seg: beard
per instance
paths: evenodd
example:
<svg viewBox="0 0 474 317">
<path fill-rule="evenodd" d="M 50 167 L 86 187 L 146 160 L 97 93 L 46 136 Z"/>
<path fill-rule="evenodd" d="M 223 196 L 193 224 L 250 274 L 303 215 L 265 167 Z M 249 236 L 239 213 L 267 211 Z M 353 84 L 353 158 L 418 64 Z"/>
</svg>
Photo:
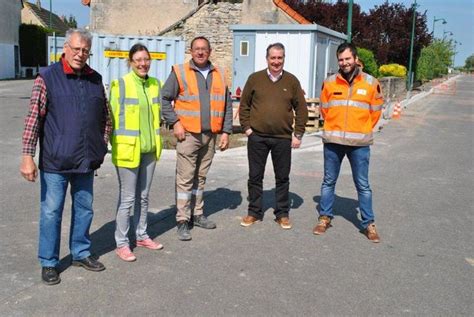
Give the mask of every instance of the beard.
<svg viewBox="0 0 474 317">
<path fill-rule="evenodd" d="M 355 63 L 351 65 L 349 66 L 351 67 L 347 68 L 345 67 L 341 68 L 341 72 L 345 74 L 349 74 L 353 73 L 355 69 L 358 66 Z"/>
</svg>

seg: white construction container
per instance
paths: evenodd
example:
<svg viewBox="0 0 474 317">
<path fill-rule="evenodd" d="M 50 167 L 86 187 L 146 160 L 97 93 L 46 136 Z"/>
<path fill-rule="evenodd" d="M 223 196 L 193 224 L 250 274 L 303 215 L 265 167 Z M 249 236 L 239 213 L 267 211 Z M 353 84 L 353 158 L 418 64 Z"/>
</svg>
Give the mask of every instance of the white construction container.
<svg viewBox="0 0 474 317">
<path fill-rule="evenodd" d="M 285 64 L 284 69 L 294 74 L 299 80 L 307 98 L 319 97 L 321 87 L 325 78 L 338 70 L 336 54 L 337 46 L 346 40 L 346 35 L 315 24 L 309 25 L 293 25 L 233 25 L 229 28 L 233 31 L 233 77 L 232 94 L 236 96 L 238 91 L 242 90 L 249 75 L 253 72 L 267 68 L 266 55 L 266 49 L 271 43 L 281 42 L 285 47 Z"/>
</svg>

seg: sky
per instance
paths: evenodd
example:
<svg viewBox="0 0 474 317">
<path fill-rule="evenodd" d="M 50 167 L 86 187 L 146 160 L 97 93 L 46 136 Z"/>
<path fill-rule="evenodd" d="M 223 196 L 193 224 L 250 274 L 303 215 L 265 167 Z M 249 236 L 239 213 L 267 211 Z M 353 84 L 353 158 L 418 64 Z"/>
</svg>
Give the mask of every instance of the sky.
<svg viewBox="0 0 474 317">
<path fill-rule="evenodd" d="M 474 53 L 474 0 L 417 0 L 418 12 L 422 13 L 427 12 L 427 22 L 429 31 L 432 31 L 434 17 L 445 19 L 447 23 L 443 25 L 441 20 L 435 23 L 435 38 L 442 38 L 443 35 L 460 43 L 456 45 L 455 66 L 463 66 L 467 57 Z M 42 0 L 40 5 L 49 10 L 50 5 L 50 1 L 52 1 L 52 10 L 55 14 L 68 16 L 72 14 L 76 19 L 80 28 L 89 25 L 89 15 L 90 11 L 89 7 L 82 5 L 80 0 Z M 383 4 L 385 0 L 354 0 L 354 2 L 360 5 L 363 11 L 367 12 L 372 9 L 377 5 Z M 415 0 L 399 0 L 397 1 L 388 1 L 391 3 L 401 3 L 408 7 L 412 5 Z M 411 29 L 407 31 L 407 36 L 410 36 Z M 36 2 L 36 0 L 28 0 L 31 2 Z M 449 32 L 454 33 L 451 37 Z"/>
</svg>

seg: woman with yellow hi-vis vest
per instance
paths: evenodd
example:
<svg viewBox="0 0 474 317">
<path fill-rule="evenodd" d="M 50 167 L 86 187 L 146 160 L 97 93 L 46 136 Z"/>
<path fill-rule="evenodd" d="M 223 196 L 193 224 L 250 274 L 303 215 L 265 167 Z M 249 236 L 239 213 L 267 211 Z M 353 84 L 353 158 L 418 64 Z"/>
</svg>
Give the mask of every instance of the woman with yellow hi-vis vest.
<svg viewBox="0 0 474 317">
<path fill-rule="evenodd" d="M 162 249 L 163 245 L 152 240 L 147 233 L 148 198 L 156 163 L 160 156 L 162 147 L 162 142 L 160 134 L 160 96 L 161 84 L 158 79 L 147 76 L 152 61 L 148 50 L 143 44 L 134 44 L 129 52 L 129 65 L 133 68 L 131 72 L 119 79 L 112 82 L 110 89 L 110 103 L 112 112 L 113 132 L 111 139 L 112 147 L 112 161 L 116 167 L 120 189 L 119 202 L 117 208 L 115 238 L 117 246 L 116 253 L 122 260 L 130 262 L 137 259 L 131 250 L 128 234 L 130 226 L 130 214 L 135 205 L 134 217 L 136 226 L 136 245 L 155 250 Z"/>
</svg>

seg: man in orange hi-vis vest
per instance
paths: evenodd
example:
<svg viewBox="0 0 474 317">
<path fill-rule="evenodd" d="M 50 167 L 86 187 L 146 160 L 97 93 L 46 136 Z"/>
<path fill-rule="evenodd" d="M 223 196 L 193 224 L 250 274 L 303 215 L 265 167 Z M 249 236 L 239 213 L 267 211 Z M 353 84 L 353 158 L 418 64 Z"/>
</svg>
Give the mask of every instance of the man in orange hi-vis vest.
<svg viewBox="0 0 474 317">
<path fill-rule="evenodd" d="M 215 229 L 217 224 L 206 218 L 203 212 L 204 205 L 203 196 L 207 173 L 211 165 L 215 150 L 217 134 L 221 134 L 218 145 L 221 151 L 226 150 L 229 145 L 229 135 L 232 131 L 232 105 L 228 88 L 225 82 L 224 71 L 210 62 L 211 47 L 208 39 L 201 36 L 194 38 L 191 42 L 190 51 L 192 58 L 189 62 L 173 66 L 170 74 L 161 91 L 162 95 L 162 114 L 167 123 L 173 126 L 174 135 L 177 139 L 176 151 L 177 155 L 176 178 L 176 198 L 177 214 L 176 214 L 178 238 L 183 241 L 191 240 L 190 228 L 194 225 L 206 229 Z"/>
<path fill-rule="evenodd" d="M 319 221 L 313 230 L 314 234 L 321 235 L 330 227 L 333 216 L 333 206 L 335 198 L 335 187 L 343 158 L 347 156 L 351 166 L 353 178 L 358 194 L 362 230 L 370 241 L 375 242 L 380 241 L 374 222 L 374 214 L 372 208 L 372 193 L 368 179 L 370 151 L 370 146 L 373 142 L 373 130 L 381 115 L 382 106 L 384 102 L 380 84 L 374 77 L 363 72 L 357 65 L 358 60 L 356 47 L 350 43 L 343 43 L 337 49 L 337 55 L 339 67 L 339 72 L 327 78 L 324 83 L 320 97 L 321 105 L 321 113 L 324 119 L 323 137 L 324 147 L 324 178 L 321 188 L 320 211 Z"/>
</svg>

